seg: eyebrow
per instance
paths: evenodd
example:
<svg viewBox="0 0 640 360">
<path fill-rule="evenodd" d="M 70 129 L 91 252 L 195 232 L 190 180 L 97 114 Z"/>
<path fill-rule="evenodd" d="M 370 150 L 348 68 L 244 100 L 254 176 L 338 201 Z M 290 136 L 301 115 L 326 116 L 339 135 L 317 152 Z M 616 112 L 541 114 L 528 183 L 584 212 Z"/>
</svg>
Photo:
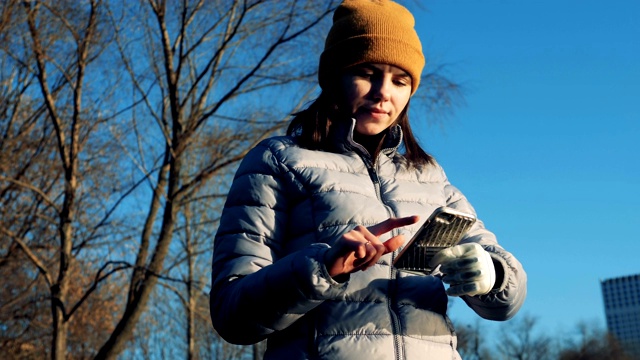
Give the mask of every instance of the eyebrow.
<svg viewBox="0 0 640 360">
<path fill-rule="evenodd" d="M 373 64 L 367 63 L 360 65 L 363 69 L 364 68 L 374 71 L 381 71 L 383 70 Z M 407 72 L 400 68 L 395 66 L 392 68 L 399 70 L 400 72 L 398 73 L 394 72 L 393 75 L 396 76 L 405 77 L 410 78 L 410 76 Z"/>
</svg>

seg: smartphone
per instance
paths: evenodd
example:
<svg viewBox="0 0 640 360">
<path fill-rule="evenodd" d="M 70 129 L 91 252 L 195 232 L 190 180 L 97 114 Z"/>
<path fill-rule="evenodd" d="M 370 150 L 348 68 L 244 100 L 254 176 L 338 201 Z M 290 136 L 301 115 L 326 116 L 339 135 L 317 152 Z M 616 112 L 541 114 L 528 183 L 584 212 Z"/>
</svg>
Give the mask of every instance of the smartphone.
<svg viewBox="0 0 640 360">
<path fill-rule="evenodd" d="M 472 226 L 476 221 L 476 216 L 458 211 L 448 207 L 441 207 L 436 209 L 408 243 L 399 253 L 394 260 L 393 265 L 400 270 L 421 274 L 430 274 L 433 270 L 428 264 L 436 254 L 443 249 L 456 245 Z"/>
</svg>

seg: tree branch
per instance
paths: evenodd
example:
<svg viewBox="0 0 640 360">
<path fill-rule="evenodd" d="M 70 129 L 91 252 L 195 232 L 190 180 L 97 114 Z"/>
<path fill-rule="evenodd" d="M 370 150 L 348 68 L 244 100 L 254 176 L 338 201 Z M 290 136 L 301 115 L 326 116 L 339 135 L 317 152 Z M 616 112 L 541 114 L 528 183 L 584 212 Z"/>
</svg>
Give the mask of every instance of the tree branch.
<svg viewBox="0 0 640 360">
<path fill-rule="evenodd" d="M 16 179 L 10 178 L 0 175 L 0 181 L 6 181 L 14 184 L 21 187 L 25 188 L 34 192 L 56 211 L 57 213 L 61 213 L 61 209 L 59 209 L 55 202 L 48 197 L 43 191 L 30 184 L 21 181 Z"/>
<path fill-rule="evenodd" d="M 64 315 L 65 320 L 69 320 L 73 314 L 88 298 L 97 288 L 100 282 L 106 279 L 113 274 L 120 271 L 132 268 L 133 267 L 130 263 L 122 261 L 109 261 L 102 266 L 98 271 L 91 286 L 89 288 L 83 295 L 79 301 L 73 306 L 69 312 Z M 102 275 L 102 273 L 106 268 L 112 265 L 119 265 L 114 268 L 108 271 L 106 274 Z"/>
<path fill-rule="evenodd" d="M 36 267 L 39 271 L 44 277 L 49 287 L 53 286 L 53 280 L 51 276 L 50 272 L 46 266 L 22 239 L 11 231 L 2 226 L 0 229 L 3 233 L 13 239 L 19 246 L 29 259 Z"/>
</svg>

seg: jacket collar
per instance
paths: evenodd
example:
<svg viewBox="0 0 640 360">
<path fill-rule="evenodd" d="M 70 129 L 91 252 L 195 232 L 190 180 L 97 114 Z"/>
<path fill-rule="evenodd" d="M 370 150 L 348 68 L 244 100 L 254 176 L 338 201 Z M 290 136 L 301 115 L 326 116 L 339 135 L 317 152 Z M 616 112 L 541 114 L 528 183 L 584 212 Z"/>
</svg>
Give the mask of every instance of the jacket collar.
<svg viewBox="0 0 640 360">
<path fill-rule="evenodd" d="M 354 135 L 356 120 L 352 118 L 351 121 L 341 121 L 332 123 L 329 136 L 332 147 L 331 151 L 342 153 L 355 151 L 364 155 L 371 156 L 365 148 L 354 140 Z M 393 157 L 402 143 L 403 135 L 400 125 L 396 124 L 391 126 L 388 130 L 387 137 L 386 135 L 380 152 L 390 157 Z"/>
</svg>

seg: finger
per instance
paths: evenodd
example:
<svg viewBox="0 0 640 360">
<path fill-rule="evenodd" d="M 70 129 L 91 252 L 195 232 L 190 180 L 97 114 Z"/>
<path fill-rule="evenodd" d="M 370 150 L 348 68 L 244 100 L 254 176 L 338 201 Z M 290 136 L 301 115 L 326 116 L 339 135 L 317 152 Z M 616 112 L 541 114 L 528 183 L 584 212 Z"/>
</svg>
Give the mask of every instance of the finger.
<svg viewBox="0 0 640 360">
<path fill-rule="evenodd" d="M 382 256 L 388 253 L 385 243 L 380 243 L 378 239 L 378 243 L 371 242 L 371 246 L 375 247 L 375 255 L 371 260 L 370 266 L 375 265 L 379 260 Z"/>
<path fill-rule="evenodd" d="M 365 227 L 360 226 L 355 229 L 358 233 L 357 236 L 362 238 L 364 242 L 362 246 L 363 249 L 366 250 L 364 256 L 360 257 L 358 261 L 358 266 L 363 268 L 360 270 L 365 270 L 370 267 L 376 264 L 380 258 L 386 253 L 386 246 L 379 240 L 377 236 L 372 233 Z"/>
<path fill-rule="evenodd" d="M 379 259 L 378 252 L 375 247 L 371 242 L 364 243 L 364 247 L 366 250 L 366 255 L 361 259 L 357 259 L 357 267 L 361 270 L 365 270 L 376 264 L 378 259 Z"/>
<path fill-rule="evenodd" d="M 376 237 L 377 244 L 374 240 L 370 242 L 371 246 L 375 246 L 376 250 L 376 257 L 372 258 L 368 266 L 369 267 L 375 265 L 384 254 L 390 253 L 398 249 L 405 241 L 404 235 L 397 235 L 388 240 L 381 244 Z"/>
<path fill-rule="evenodd" d="M 361 244 L 361 247 L 364 251 L 364 255 L 356 260 L 354 263 L 355 268 L 361 270 L 365 270 L 370 267 L 376 264 L 378 259 L 380 258 L 379 251 L 373 243 L 369 241 Z"/>
<path fill-rule="evenodd" d="M 365 235 L 366 239 L 370 242 L 368 246 L 373 250 L 374 254 L 371 260 L 371 265 L 375 264 L 383 255 L 387 253 L 387 249 L 385 244 L 380 241 L 377 236 L 369 232 L 369 233 Z"/>
<path fill-rule="evenodd" d="M 384 253 L 385 254 L 392 252 L 398 249 L 405 242 L 405 238 L 404 235 L 397 235 L 381 244 L 383 244 L 385 248 Z"/>
<path fill-rule="evenodd" d="M 361 231 L 361 233 L 364 237 L 367 242 L 365 247 L 367 251 L 366 260 L 366 264 L 364 264 L 364 270 L 374 265 L 378 262 L 381 257 L 387 253 L 387 246 L 378 239 L 378 237 L 373 234 L 368 230 Z M 396 238 L 392 243 L 398 241 Z M 403 241 L 401 237 L 400 241 Z"/>
<path fill-rule="evenodd" d="M 436 267 L 438 265 L 442 265 L 444 268 L 444 265 L 456 259 L 461 258 L 465 258 L 478 257 L 479 251 L 483 249 L 478 244 L 472 243 L 462 244 L 453 246 L 442 250 L 434 256 L 429 265 L 432 267 Z"/>
<path fill-rule="evenodd" d="M 470 271 L 461 272 L 445 275 L 442 279 L 442 281 L 448 284 L 453 285 L 461 284 L 465 283 L 472 282 L 480 278 L 482 274 L 480 270 L 472 270 Z"/>
<path fill-rule="evenodd" d="M 474 294 L 475 296 L 478 291 L 478 286 L 476 283 L 472 282 L 449 287 L 446 292 L 449 296 L 456 296 L 468 295 L 473 296 Z"/>
<path fill-rule="evenodd" d="M 440 271 L 446 274 L 476 269 L 479 267 L 479 259 L 476 257 L 470 257 L 466 258 L 460 258 L 454 259 L 442 265 Z"/>
<path fill-rule="evenodd" d="M 411 216 L 399 218 L 390 218 L 378 224 L 372 226 L 367 229 L 374 235 L 378 236 L 382 235 L 395 229 L 401 227 L 413 224 L 419 221 L 419 217 L 415 215 Z"/>
<path fill-rule="evenodd" d="M 453 248 L 445 248 L 437 253 L 432 259 L 429 264 L 434 269 L 437 265 L 446 264 L 451 261 L 455 260 L 457 257 L 453 254 L 452 249 Z"/>
<path fill-rule="evenodd" d="M 367 248 L 368 244 L 374 236 L 370 234 L 366 227 L 362 226 L 358 226 L 343 236 L 344 239 L 343 242 L 346 247 L 345 251 L 343 253 L 345 256 L 352 252 L 359 266 L 371 257 L 369 253 L 371 250 Z"/>
<path fill-rule="evenodd" d="M 476 255 L 483 251 L 482 247 L 476 243 L 467 243 L 465 244 L 461 244 L 451 247 L 451 250 L 454 255 L 458 257 L 462 257 Z"/>
</svg>

